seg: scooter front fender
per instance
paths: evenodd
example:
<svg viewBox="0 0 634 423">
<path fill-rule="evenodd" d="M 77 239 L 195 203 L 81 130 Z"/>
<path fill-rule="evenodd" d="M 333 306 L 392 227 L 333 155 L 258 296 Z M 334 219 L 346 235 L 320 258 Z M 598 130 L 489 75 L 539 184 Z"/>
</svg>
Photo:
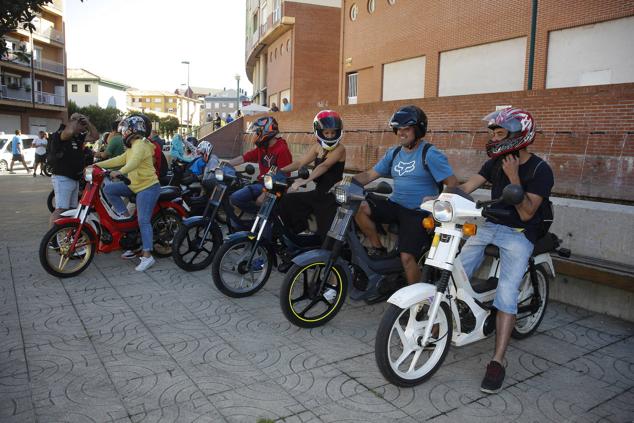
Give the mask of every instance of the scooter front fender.
<svg viewBox="0 0 634 423">
<path fill-rule="evenodd" d="M 182 224 L 185 226 L 188 226 L 193 225 L 201 221 L 205 220 L 205 216 L 191 216 L 193 217 L 189 217 L 182 220 Z"/>
<path fill-rule="evenodd" d="M 241 240 L 255 241 L 256 235 L 248 231 L 235 232 L 237 233 L 230 234 L 224 239 L 224 243 L 233 242 L 237 242 Z M 273 265 L 277 267 L 278 263 L 277 255 L 271 243 L 267 239 L 261 238 L 259 244 L 268 250 L 270 254 L 273 258 Z"/>
<path fill-rule="evenodd" d="M 534 257 L 534 262 L 536 266 L 540 264 L 545 264 L 551 273 L 551 274 L 554 278 L 555 274 L 556 276 L 555 271 L 550 254 L 548 253 L 543 253 L 545 254 L 540 254 Z"/>
<path fill-rule="evenodd" d="M 416 283 L 400 289 L 391 296 L 387 301 L 403 309 L 407 309 L 416 304 L 421 302 L 426 299 L 433 301 L 433 298 L 436 294 L 436 286 L 431 284 L 420 282 L 422 283 Z"/>
<path fill-rule="evenodd" d="M 63 217 L 56 220 L 55 220 L 54 224 L 57 225 L 61 225 L 69 223 L 74 223 L 78 225 L 78 227 L 81 223 L 80 219 L 73 217 Z M 95 240 L 99 240 L 99 235 L 95 229 L 90 223 L 86 222 L 83 226 L 93 235 Z"/>
<path fill-rule="evenodd" d="M 324 249 L 314 249 L 316 250 L 311 250 L 298 255 L 292 259 L 293 263 L 300 267 L 304 267 L 310 264 L 318 262 L 326 263 L 329 259 L 332 251 Z M 335 265 L 337 265 L 344 274 L 348 284 L 352 283 L 352 274 L 348 262 L 339 257 L 335 260 Z"/>
</svg>

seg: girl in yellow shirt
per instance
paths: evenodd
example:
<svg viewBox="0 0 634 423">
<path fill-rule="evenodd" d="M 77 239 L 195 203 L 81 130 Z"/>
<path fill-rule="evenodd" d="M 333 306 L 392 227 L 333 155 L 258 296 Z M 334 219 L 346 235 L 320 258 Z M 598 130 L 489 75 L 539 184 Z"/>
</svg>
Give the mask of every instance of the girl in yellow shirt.
<svg viewBox="0 0 634 423">
<path fill-rule="evenodd" d="M 137 216 L 142 242 L 142 254 L 140 264 L 136 267 L 136 271 L 145 271 L 156 262 L 151 253 L 153 242 L 153 233 L 151 221 L 153 211 L 160 193 L 160 186 L 154 166 L 154 145 L 146 137 L 150 135 L 151 123 L 146 116 L 131 116 L 121 121 L 118 131 L 122 134 L 126 150 L 124 154 L 98 163 L 98 166 L 105 169 L 121 167 L 119 171 L 111 171 L 110 178 L 113 182 L 104 186 L 104 192 L 116 211 L 120 215 L 129 217 L 129 213 L 122 198 L 136 194 L 136 202 Z M 121 182 L 114 182 L 121 174 L 127 175 L 131 182 L 129 186 Z M 123 259 L 133 259 L 138 255 L 134 252 L 129 250 L 122 254 Z"/>
</svg>

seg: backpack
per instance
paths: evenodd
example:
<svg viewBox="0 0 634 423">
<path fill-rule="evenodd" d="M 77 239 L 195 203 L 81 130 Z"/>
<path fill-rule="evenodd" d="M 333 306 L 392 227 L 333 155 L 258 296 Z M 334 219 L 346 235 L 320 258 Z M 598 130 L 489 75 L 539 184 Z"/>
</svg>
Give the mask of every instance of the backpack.
<svg viewBox="0 0 634 423">
<path fill-rule="evenodd" d="M 425 141 L 422 152 L 422 161 L 424 168 L 432 177 L 436 183 L 437 189 L 438 189 L 438 193 L 442 193 L 444 189 L 444 185 L 442 181 L 436 181 L 434 177 L 429 168 L 427 161 L 427 153 L 430 148 L 434 145 Z M 394 151 L 391 158 L 389 168 L 391 172 L 393 162 L 395 158 L 401 150 L 402 146 L 398 146 Z"/>
<path fill-rule="evenodd" d="M 167 174 L 169 166 L 166 158 L 163 153 L 161 145 L 158 141 L 154 141 L 150 140 L 150 141 L 154 146 L 154 165 L 158 178 L 163 177 Z"/>
<path fill-rule="evenodd" d="M 537 211 L 541 219 L 538 230 L 538 239 L 544 237 L 549 231 L 554 219 L 554 210 L 552 201 L 548 198 L 544 198 Z M 533 170 L 532 175 L 529 179 L 523 182 L 523 188 L 529 182 L 533 180 L 536 176 L 537 170 L 545 161 L 540 158 L 540 160 Z"/>
</svg>

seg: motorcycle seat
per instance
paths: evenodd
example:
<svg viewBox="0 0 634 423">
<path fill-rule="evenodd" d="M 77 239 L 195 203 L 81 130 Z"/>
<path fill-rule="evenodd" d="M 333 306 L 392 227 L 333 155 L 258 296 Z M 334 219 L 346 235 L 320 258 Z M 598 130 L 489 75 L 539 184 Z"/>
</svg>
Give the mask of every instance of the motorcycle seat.
<svg viewBox="0 0 634 423">
<path fill-rule="evenodd" d="M 158 201 L 169 201 L 174 199 L 180 196 L 181 195 L 181 191 L 179 187 L 171 186 L 163 186 L 160 191 L 160 195 L 159 196 Z"/>
<path fill-rule="evenodd" d="M 537 240 L 537 241 L 534 245 L 534 249 L 532 253 L 532 257 L 545 253 L 555 251 L 559 245 L 559 241 L 556 235 L 548 232 L 545 236 Z M 499 248 L 492 244 L 488 244 L 485 248 L 485 255 L 492 257 L 499 258 Z"/>
</svg>

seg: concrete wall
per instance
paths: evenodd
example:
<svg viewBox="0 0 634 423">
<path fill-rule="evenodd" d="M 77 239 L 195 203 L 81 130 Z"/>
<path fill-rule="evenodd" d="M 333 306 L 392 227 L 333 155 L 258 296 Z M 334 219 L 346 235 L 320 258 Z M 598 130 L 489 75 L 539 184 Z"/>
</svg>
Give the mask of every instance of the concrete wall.
<svg viewBox="0 0 634 423">
<path fill-rule="evenodd" d="M 610 21 L 551 32 L 549 37 L 548 64 L 546 87 L 551 88 L 634 82 L 634 44 L 630 41 L 634 39 L 634 16 Z"/>
<path fill-rule="evenodd" d="M 440 53 L 440 63 L 438 89 L 438 96 L 444 96 L 511 91 L 518 91 L 523 89 L 524 75 L 524 68 L 526 57 L 526 37 L 491 43 L 444 52 Z"/>
<path fill-rule="evenodd" d="M 385 64 L 383 66 L 383 83 L 382 100 L 386 101 L 402 99 L 420 98 L 424 98 L 425 80 L 425 66 L 426 60 L 424 56 Z"/>
</svg>

